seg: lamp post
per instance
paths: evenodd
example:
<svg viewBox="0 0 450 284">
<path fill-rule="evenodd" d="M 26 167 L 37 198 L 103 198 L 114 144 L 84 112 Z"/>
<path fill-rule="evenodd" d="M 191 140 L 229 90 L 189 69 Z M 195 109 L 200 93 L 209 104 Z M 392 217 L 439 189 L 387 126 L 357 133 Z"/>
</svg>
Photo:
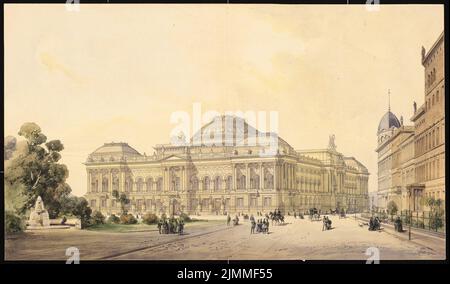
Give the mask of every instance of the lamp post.
<svg viewBox="0 0 450 284">
<path fill-rule="evenodd" d="M 412 196 L 411 192 L 412 188 L 410 187 L 408 191 L 408 213 L 409 229 L 409 233 L 408 231 L 409 236 L 409 240 L 411 240 L 411 225 L 412 221 L 411 214 L 411 194 Z"/>
</svg>

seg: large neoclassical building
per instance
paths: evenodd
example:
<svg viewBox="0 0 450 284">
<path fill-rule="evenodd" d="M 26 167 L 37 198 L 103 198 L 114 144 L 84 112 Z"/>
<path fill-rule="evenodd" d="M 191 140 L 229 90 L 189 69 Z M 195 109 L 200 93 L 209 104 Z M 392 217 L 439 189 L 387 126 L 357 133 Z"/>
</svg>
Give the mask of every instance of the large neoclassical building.
<svg viewBox="0 0 450 284">
<path fill-rule="evenodd" d="M 296 150 L 281 138 L 276 137 L 276 151 L 268 155 L 268 143 L 259 143 L 262 137 L 274 136 L 268 133 L 262 134 L 239 117 L 220 116 L 201 128 L 194 137 L 209 137 L 210 133 L 223 138 L 220 143 L 193 143 L 193 140 L 183 143 L 173 143 L 155 146 L 153 156 L 142 155 L 126 143 L 106 143 L 89 155 L 85 164 L 87 172 L 87 192 L 85 196 L 92 208 L 107 214 L 118 213 L 121 207 L 112 195 L 113 190 L 126 193 L 131 201 L 128 210 L 136 214 L 149 212 L 170 214 L 184 212 L 190 214 L 218 214 L 240 212 L 266 212 L 276 209 L 286 212 L 301 211 L 314 207 L 324 210 L 340 208 L 355 211 L 362 211 L 368 209 L 368 180 L 369 174 L 365 166 L 353 157 L 347 157 L 336 151 L 334 136 L 330 137 L 329 147 L 325 149 L 311 150 Z M 258 143 L 249 143 L 252 138 Z M 233 123 L 226 123 L 225 118 Z"/>
</svg>

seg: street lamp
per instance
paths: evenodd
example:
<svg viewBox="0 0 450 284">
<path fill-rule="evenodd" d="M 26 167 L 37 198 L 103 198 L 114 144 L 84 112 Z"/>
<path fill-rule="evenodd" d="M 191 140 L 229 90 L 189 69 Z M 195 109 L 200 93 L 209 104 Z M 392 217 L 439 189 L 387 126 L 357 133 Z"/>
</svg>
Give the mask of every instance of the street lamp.
<svg viewBox="0 0 450 284">
<path fill-rule="evenodd" d="M 412 221 L 411 206 L 411 194 L 412 196 L 411 192 L 412 188 L 410 187 L 409 186 L 408 193 L 408 215 L 409 227 L 409 231 L 408 236 L 409 234 L 409 240 L 411 240 L 411 225 Z"/>
</svg>

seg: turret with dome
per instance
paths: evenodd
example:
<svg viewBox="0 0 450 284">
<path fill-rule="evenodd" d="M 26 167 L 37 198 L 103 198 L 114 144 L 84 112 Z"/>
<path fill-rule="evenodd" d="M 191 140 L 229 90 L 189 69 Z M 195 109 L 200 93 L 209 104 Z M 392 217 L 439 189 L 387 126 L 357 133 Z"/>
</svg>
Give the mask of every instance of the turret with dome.
<svg viewBox="0 0 450 284">
<path fill-rule="evenodd" d="M 379 123 L 378 128 L 377 134 L 378 138 L 378 145 L 382 144 L 383 143 L 392 136 L 395 130 L 396 129 L 400 128 L 402 124 L 397 117 L 392 111 L 391 113 L 390 104 L 390 97 L 389 95 L 389 100 L 388 111 L 384 114 Z M 390 91 L 388 94 L 390 95 Z"/>
</svg>

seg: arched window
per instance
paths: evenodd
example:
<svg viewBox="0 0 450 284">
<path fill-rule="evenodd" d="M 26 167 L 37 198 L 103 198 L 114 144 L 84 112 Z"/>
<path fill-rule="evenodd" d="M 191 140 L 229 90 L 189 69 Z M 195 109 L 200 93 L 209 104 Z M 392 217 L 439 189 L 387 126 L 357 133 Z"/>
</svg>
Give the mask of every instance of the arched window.
<svg viewBox="0 0 450 284">
<path fill-rule="evenodd" d="M 148 192 L 152 190 L 153 188 L 153 180 L 150 176 L 148 179 L 147 177 L 146 184 L 146 191 Z"/>
<path fill-rule="evenodd" d="M 190 183 L 192 191 L 193 190 L 198 190 L 198 178 L 196 176 L 192 176 L 191 179 Z"/>
<path fill-rule="evenodd" d="M 125 191 L 127 192 L 131 192 L 132 190 L 132 183 L 133 183 L 131 178 L 129 177 L 128 177 L 125 182 Z"/>
<path fill-rule="evenodd" d="M 439 90 L 437 90 L 436 95 L 436 102 L 439 102 Z"/>
<path fill-rule="evenodd" d="M 157 191 L 162 191 L 163 178 L 161 177 L 159 177 L 157 181 L 156 188 Z"/>
<path fill-rule="evenodd" d="M 434 105 L 435 101 L 435 96 L 433 93 L 432 98 L 432 105 Z"/>
<path fill-rule="evenodd" d="M 143 188 L 143 182 L 142 178 L 138 178 L 138 180 L 136 182 L 136 191 L 138 192 L 142 192 Z"/>
<path fill-rule="evenodd" d="M 244 175 L 242 175 L 238 177 L 238 189 L 245 189 L 246 187 L 246 176 Z"/>
<path fill-rule="evenodd" d="M 232 188 L 233 179 L 232 176 L 228 176 L 227 179 L 226 184 L 226 188 L 227 190 L 231 190 Z"/>
<path fill-rule="evenodd" d="M 210 189 L 210 179 L 207 175 L 205 178 L 204 176 L 203 186 L 203 190 L 207 191 L 208 190 Z"/>
<path fill-rule="evenodd" d="M 91 183 L 91 191 L 94 192 L 98 192 L 98 179 L 96 178 L 94 178 Z"/>
<path fill-rule="evenodd" d="M 118 191 L 119 189 L 119 179 L 116 175 L 114 178 L 113 176 L 113 181 L 112 185 L 113 189 L 114 190 Z"/>
<path fill-rule="evenodd" d="M 250 183 L 250 187 L 253 189 L 259 189 L 259 175 L 258 175 L 254 174 L 256 175 L 251 176 Z"/>
<path fill-rule="evenodd" d="M 440 135 L 439 131 L 439 127 L 437 127 L 436 134 L 436 145 L 439 145 L 439 137 L 440 139 L 439 135 Z"/>
<path fill-rule="evenodd" d="M 102 191 L 104 192 L 108 192 L 108 188 L 109 184 L 108 178 L 104 177 L 103 176 L 102 183 Z"/>
<path fill-rule="evenodd" d="M 170 179 L 170 190 L 173 191 L 178 191 L 180 188 L 180 177 L 179 177 L 175 175 L 173 175 Z"/>
<path fill-rule="evenodd" d="M 214 191 L 219 191 L 220 189 L 221 184 L 220 179 L 219 175 L 218 177 L 217 175 L 214 180 Z"/>
<path fill-rule="evenodd" d="M 264 180 L 264 188 L 268 188 L 269 189 L 273 188 L 273 175 L 269 172 L 267 172 Z"/>
</svg>

